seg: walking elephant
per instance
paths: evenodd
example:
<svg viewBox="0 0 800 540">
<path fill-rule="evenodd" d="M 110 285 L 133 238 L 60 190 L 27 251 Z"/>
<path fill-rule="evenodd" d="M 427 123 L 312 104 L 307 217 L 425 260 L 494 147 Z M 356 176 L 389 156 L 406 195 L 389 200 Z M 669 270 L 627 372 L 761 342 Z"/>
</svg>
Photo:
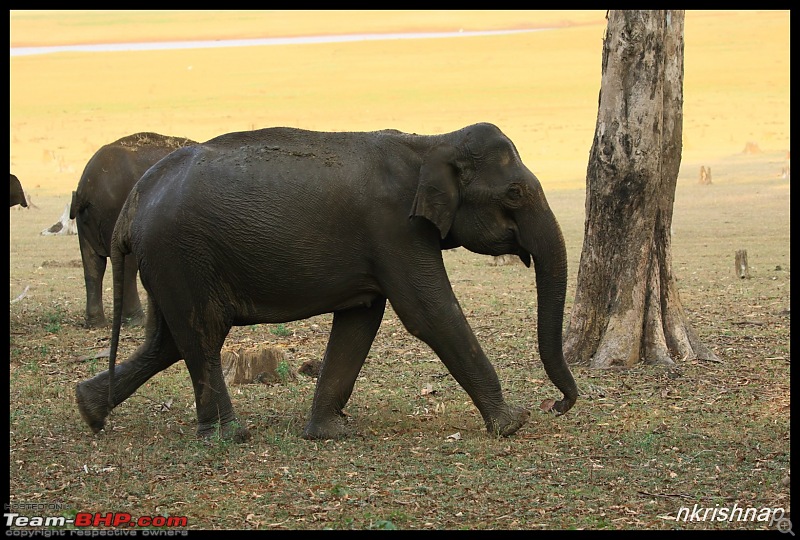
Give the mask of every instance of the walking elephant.
<svg viewBox="0 0 800 540">
<path fill-rule="evenodd" d="M 18 178 L 14 174 L 10 173 L 10 208 L 18 204 L 24 207 L 28 207 L 28 205 L 23 188 Z"/>
<path fill-rule="evenodd" d="M 177 148 L 197 143 L 188 139 L 163 135 L 155 133 L 142 132 L 133 134 L 101 147 L 88 162 L 73 194 L 69 217 L 76 220 L 84 274 L 86 293 L 85 326 L 90 327 L 104 326 L 106 322 L 102 298 L 102 285 L 108 258 L 110 254 L 112 233 L 119 213 L 132 187 L 149 167 Z M 143 324 L 144 317 L 137 286 L 137 272 L 134 257 L 126 258 L 125 301 L 122 314 L 124 319 L 133 324 Z"/>
<path fill-rule="evenodd" d="M 416 135 L 391 130 L 372 132 L 313 132 L 288 127 L 227 134 L 175 152 L 148 170 L 127 199 L 114 232 L 111 258 L 114 271 L 114 315 L 109 369 L 76 385 L 76 398 L 81 415 L 95 433 L 103 428 L 108 414 L 156 373 L 184 358 L 194 387 L 199 437 L 217 433 L 237 441 L 248 438 L 247 430 L 238 423 L 221 371 L 220 350 L 232 326 L 291 321 L 333 312 L 332 327 L 303 437 L 309 439 L 338 438 L 349 433 L 342 414 L 389 302 L 409 332 L 431 346 L 479 410 L 489 434 L 509 437 L 529 419 L 528 410 L 506 403 L 497 374 L 479 344 L 450 286 L 441 251 L 460 246 L 487 255 L 515 254 L 528 266 L 534 261 L 538 301 L 538 347 L 547 375 L 563 394 L 561 401 L 547 400 L 553 413 L 566 413 L 576 401 L 579 392 L 562 352 L 562 327 L 567 276 L 565 243 L 537 177 L 523 164 L 514 144 L 494 124 L 482 123 L 441 135 Z M 135 255 L 149 300 L 146 339 L 127 361 L 115 367 L 124 297 L 122 260 L 127 253 Z"/>
</svg>

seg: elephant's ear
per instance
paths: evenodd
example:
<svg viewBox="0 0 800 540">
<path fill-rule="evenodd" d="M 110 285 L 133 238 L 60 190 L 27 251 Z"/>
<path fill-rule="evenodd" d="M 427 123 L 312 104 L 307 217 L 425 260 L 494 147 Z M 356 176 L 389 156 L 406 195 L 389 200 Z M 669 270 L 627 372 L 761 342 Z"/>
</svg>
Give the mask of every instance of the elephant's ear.
<svg viewBox="0 0 800 540">
<path fill-rule="evenodd" d="M 419 216 L 424 217 L 436 225 L 440 232 L 442 240 L 446 237 L 453 223 L 460 200 L 459 187 L 459 176 L 456 149 L 448 144 L 433 148 L 425 157 L 421 167 L 418 188 L 411 209 L 410 217 Z"/>
</svg>

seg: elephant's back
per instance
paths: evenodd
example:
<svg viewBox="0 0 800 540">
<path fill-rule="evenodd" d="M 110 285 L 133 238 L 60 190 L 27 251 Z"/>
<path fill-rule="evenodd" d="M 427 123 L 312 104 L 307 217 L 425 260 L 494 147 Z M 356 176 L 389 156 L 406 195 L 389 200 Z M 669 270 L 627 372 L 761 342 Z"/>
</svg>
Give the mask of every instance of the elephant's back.
<svg viewBox="0 0 800 540">
<path fill-rule="evenodd" d="M 186 138 L 168 136 L 149 132 L 141 132 L 124 137 L 99 148 L 87 163 L 78 185 L 78 192 L 88 191 L 89 197 L 98 189 L 110 190 L 114 194 L 121 195 L 123 199 L 130 189 L 141 177 L 148 168 L 175 150 L 187 146 L 197 144 L 196 142 Z"/>
<path fill-rule="evenodd" d="M 158 164 L 160 171 L 150 176 L 172 185 L 182 199 L 173 201 L 179 203 L 198 197 L 213 197 L 237 199 L 246 204 L 279 191 L 287 195 L 293 192 L 323 192 L 341 189 L 344 183 L 358 181 L 369 175 L 377 162 L 377 148 L 364 133 L 317 132 L 293 128 L 267 128 L 259 130 L 229 133 L 192 147 L 177 150 Z"/>
<path fill-rule="evenodd" d="M 189 146 L 198 144 L 197 142 L 185 137 L 180 137 L 160 134 L 153 132 L 139 132 L 121 138 L 106 146 L 115 146 L 134 150 L 142 148 L 156 148 L 160 147 L 172 151 L 185 146 Z"/>
<path fill-rule="evenodd" d="M 199 147 L 184 147 L 168 153 L 156 160 L 147 167 L 131 191 L 131 197 L 135 193 L 137 199 L 148 206 L 158 207 L 162 205 L 167 206 L 176 202 L 179 195 L 183 192 L 186 178 L 190 176 L 192 169 L 192 164 L 196 159 Z M 137 207 L 137 212 L 141 211 Z"/>
<path fill-rule="evenodd" d="M 304 168 L 319 167 L 326 172 L 326 177 L 335 177 L 338 168 L 351 175 L 358 174 L 359 170 L 390 158 L 392 153 L 416 152 L 427 143 L 428 137 L 405 133 L 394 129 L 361 132 L 345 131 L 315 131 L 289 127 L 273 127 L 249 131 L 235 132 L 221 135 L 197 146 L 210 164 L 217 163 L 224 167 L 232 166 L 242 170 L 250 164 L 272 169 L 282 166 L 291 171 L 298 165 Z"/>
<path fill-rule="evenodd" d="M 206 148 L 213 149 L 223 152 L 237 151 L 245 147 L 260 147 L 272 145 L 281 145 L 298 150 L 309 150 L 341 144 L 351 144 L 355 141 L 363 139 L 370 132 L 346 132 L 316 131 L 290 127 L 270 127 L 253 130 L 226 133 L 210 139 L 201 145 Z"/>
<path fill-rule="evenodd" d="M 171 236 L 192 240 L 192 245 L 219 246 L 220 251 L 229 243 L 252 244 L 258 237 L 273 236 L 288 244 L 295 242 L 309 242 L 309 238 L 299 238 L 303 231 L 335 231 L 354 236 L 362 226 L 359 222 L 368 198 L 366 190 L 353 189 L 352 182 L 366 184 L 370 166 L 363 150 L 347 144 L 339 138 L 311 131 L 310 139 L 302 139 L 298 130 L 276 129 L 229 134 L 195 146 L 176 150 L 149 169 L 135 186 L 129 198 L 137 198 L 137 207 L 131 213 L 133 235 L 154 246 L 165 246 L 171 241 L 163 236 L 167 230 Z M 361 166 L 347 158 L 360 153 Z"/>
<path fill-rule="evenodd" d="M 205 221 L 211 230 L 218 224 L 263 222 L 292 223 L 302 220 L 323 230 L 346 227 L 341 223 L 325 223 L 332 216 L 345 216 L 345 221 L 354 221 L 358 215 L 366 215 L 377 199 L 393 199 L 395 204 L 410 205 L 410 201 L 395 200 L 401 194 L 408 199 L 407 187 L 398 184 L 415 181 L 419 165 L 418 150 L 408 143 L 416 137 L 393 130 L 370 132 L 321 132 L 282 127 L 224 134 L 197 145 L 178 149 L 151 167 L 137 184 L 140 221 L 168 222 L 182 227 L 189 215 L 194 222 Z"/>
</svg>

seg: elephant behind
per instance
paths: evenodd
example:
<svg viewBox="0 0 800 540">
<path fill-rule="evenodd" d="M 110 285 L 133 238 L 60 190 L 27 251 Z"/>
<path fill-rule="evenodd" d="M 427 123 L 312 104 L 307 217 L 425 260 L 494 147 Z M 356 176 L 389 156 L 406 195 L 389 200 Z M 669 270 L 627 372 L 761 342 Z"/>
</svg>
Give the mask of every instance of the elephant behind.
<svg viewBox="0 0 800 540">
<path fill-rule="evenodd" d="M 87 327 L 104 326 L 106 322 L 102 300 L 102 285 L 108 258 L 110 254 L 112 233 L 119 213 L 131 189 L 149 167 L 176 149 L 197 143 L 188 139 L 146 132 L 141 132 L 124 137 L 100 148 L 88 162 L 73 194 L 69 217 L 76 220 L 84 272 L 86 295 L 85 323 Z M 137 269 L 133 258 L 126 258 L 124 319 L 133 324 L 142 324 L 144 319 L 137 286 Z"/>
<path fill-rule="evenodd" d="M 476 338 L 451 288 L 441 250 L 460 246 L 485 255 L 515 254 L 528 266 L 535 264 L 539 353 L 549 379 L 564 393 L 561 401 L 548 400 L 541 408 L 564 414 L 574 405 L 579 392 L 562 353 L 562 329 L 567 277 L 566 250 L 561 231 L 535 175 L 523 164 L 515 146 L 495 125 L 483 123 L 440 135 L 416 135 L 390 130 L 371 132 L 318 132 L 289 128 L 274 128 L 223 135 L 199 145 L 178 150 L 149 169 L 132 190 L 119 217 L 112 242 L 114 313 L 109 369 L 77 385 L 76 394 L 80 414 L 95 433 L 104 427 L 107 414 L 155 374 L 184 358 L 193 383 L 199 435 L 247 439 L 248 431 L 238 423 L 221 370 L 220 350 L 232 326 L 285 322 L 333 312 L 332 326 L 304 436 L 309 439 L 338 438 L 348 433 L 343 411 L 381 323 L 387 300 L 408 331 L 429 345 L 479 409 L 489 434 L 511 436 L 529 419 L 528 410 L 506 403 L 496 372 Z M 123 257 L 135 255 L 149 300 L 146 340 L 124 363 L 115 366 L 125 294 Z"/>
<path fill-rule="evenodd" d="M 24 207 L 28 207 L 28 205 L 23 188 L 18 178 L 14 174 L 10 173 L 10 208 L 18 204 Z"/>
</svg>

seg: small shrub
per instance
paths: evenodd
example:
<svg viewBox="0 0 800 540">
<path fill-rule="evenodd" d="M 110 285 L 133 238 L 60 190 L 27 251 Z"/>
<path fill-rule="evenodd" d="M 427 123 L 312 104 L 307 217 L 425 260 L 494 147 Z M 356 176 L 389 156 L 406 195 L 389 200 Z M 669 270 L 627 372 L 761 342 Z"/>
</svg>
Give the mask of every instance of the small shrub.
<svg viewBox="0 0 800 540">
<path fill-rule="evenodd" d="M 277 336 L 287 336 L 291 334 L 291 331 L 287 328 L 285 324 L 281 323 L 276 325 L 271 329 L 271 333 Z"/>
<path fill-rule="evenodd" d="M 64 316 L 63 312 L 59 310 L 60 311 L 53 311 L 45 313 L 45 324 L 44 328 L 48 333 L 52 333 L 54 334 L 60 332 L 62 327 L 63 317 Z"/>
<path fill-rule="evenodd" d="M 276 367 L 276 371 L 281 381 L 287 381 L 290 376 L 290 368 L 288 362 L 282 359 Z"/>
<path fill-rule="evenodd" d="M 369 529 L 390 530 L 396 530 L 397 528 L 392 521 L 388 520 L 378 520 L 370 525 Z"/>
</svg>

